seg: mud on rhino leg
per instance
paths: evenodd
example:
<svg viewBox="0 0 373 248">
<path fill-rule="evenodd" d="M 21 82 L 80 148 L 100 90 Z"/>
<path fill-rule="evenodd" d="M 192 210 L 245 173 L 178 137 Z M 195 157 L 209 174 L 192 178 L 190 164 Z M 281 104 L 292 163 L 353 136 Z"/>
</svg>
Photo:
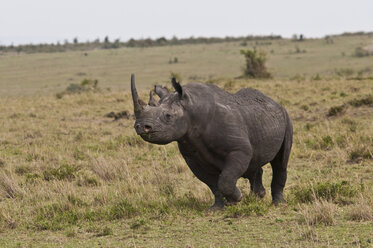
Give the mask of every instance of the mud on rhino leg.
<svg viewBox="0 0 373 248">
<path fill-rule="evenodd" d="M 218 186 L 219 191 L 220 191 L 229 203 L 234 203 L 238 202 L 242 199 L 242 195 L 240 191 L 236 186 L 237 181 L 244 173 L 247 169 L 250 160 L 247 155 L 241 152 L 233 152 L 228 155 L 226 159 L 225 166 L 219 177 Z"/>
</svg>

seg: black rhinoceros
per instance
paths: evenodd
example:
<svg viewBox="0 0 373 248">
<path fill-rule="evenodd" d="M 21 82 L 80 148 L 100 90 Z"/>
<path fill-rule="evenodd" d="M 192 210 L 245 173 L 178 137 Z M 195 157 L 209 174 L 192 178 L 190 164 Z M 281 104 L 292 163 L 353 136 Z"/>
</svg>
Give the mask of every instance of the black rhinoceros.
<svg viewBox="0 0 373 248">
<path fill-rule="evenodd" d="M 193 83 L 181 86 L 175 79 L 171 80 L 176 92 L 170 93 L 167 89 L 160 86 L 155 86 L 155 92 L 160 98 L 159 103 L 154 99 L 151 91 L 149 103 L 145 103 L 139 99 L 135 85 L 134 74 L 131 78 L 131 88 L 136 121 L 134 126 L 138 135 L 148 142 L 158 144 L 166 144 L 176 140 L 180 151 L 187 164 L 197 178 L 208 185 L 215 197 L 213 208 L 221 208 L 227 203 L 235 203 L 241 200 L 242 194 L 236 186 L 237 180 L 241 177 L 249 179 L 252 192 L 260 197 L 264 197 L 265 190 L 262 184 L 262 166 L 268 163 L 272 166 L 273 175 L 271 186 L 272 200 L 274 204 L 284 202 L 283 191 L 287 176 L 287 166 L 292 143 L 293 130 L 291 121 L 286 111 L 282 106 L 271 99 L 258 90 L 246 88 L 239 90 L 236 94 L 231 94 L 212 84 Z"/>
</svg>

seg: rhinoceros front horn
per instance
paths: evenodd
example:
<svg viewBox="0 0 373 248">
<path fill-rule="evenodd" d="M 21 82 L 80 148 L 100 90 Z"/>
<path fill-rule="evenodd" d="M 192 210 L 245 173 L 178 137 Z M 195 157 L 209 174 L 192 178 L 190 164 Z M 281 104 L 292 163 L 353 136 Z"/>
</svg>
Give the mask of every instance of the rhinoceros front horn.
<svg viewBox="0 0 373 248">
<path fill-rule="evenodd" d="M 135 84 L 135 75 L 133 74 L 131 74 L 131 91 L 133 100 L 135 116 L 137 117 L 141 112 L 143 109 L 143 107 L 144 103 L 139 99 Z"/>
</svg>

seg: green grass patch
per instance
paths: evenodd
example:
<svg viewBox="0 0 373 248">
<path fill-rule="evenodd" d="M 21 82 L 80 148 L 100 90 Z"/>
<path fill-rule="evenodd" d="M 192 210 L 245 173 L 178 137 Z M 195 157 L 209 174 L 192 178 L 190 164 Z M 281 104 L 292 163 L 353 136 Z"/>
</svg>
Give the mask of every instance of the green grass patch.
<svg viewBox="0 0 373 248">
<path fill-rule="evenodd" d="M 356 196 L 359 190 L 348 182 L 346 181 L 341 181 L 337 182 L 320 182 L 315 185 L 311 185 L 304 187 L 296 187 L 293 191 L 294 198 L 295 202 L 308 203 L 313 202 L 317 199 L 322 199 L 335 202 L 336 203 L 346 203 L 350 202 L 352 197 Z"/>
<path fill-rule="evenodd" d="M 50 168 L 43 171 L 43 179 L 47 181 L 54 180 L 71 180 L 75 178 L 76 177 L 75 173 L 80 169 L 76 167 L 68 164 L 64 164 L 57 168 Z"/>
<path fill-rule="evenodd" d="M 129 218 L 139 214 L 139 210 L 133 204 L 128 201 L 123 199 L 123 200 L 117 202 L 110 206 L 108 210 L 108 218 L 112 220 L 125 218 Z"/>
<path fill-rule="evenodd" d="M 365 105 L 369 105 L 373 104 L 373 95 L 369 95 L 363 98 L 358 99 L 354 99 L 348 102 L 351 106 L 355 107 L 359 107 Z"/>
<path fill-rule="evenodd" d="M 328 111 L 327 116 L 331 117 L 332 116 L 337 116 L 343 114 L 345 110 L 346 106 L 344 104 L 342 105 L 341 105 L 330 107 Z"/>
<path fill-rule="evenodd" d="M 53 231 L 65 229 L 67 227 L 77 224 L 79 219 L 81 219 L 81 214 L 78 213 L 76 209 L 67 204 L 61 204 L 55 203 L 53 204 L 44 206 L 37 210 L 36 216 L 33 222 L 32 226 L 38 230 L 51 230 Z"/>
<path fill-rule="evenodd" d="M 243 198 L 241 202 L 235 205 L 225 207 L 224 210 L 226 217 L 230 217 L 235 218 L 245 216 L 249 216 L 253 215 L 260 216 L 266 215 L 269 209 L 269 204 L 268 204 L 252 195 L 248 195 Z"/>
</svg>

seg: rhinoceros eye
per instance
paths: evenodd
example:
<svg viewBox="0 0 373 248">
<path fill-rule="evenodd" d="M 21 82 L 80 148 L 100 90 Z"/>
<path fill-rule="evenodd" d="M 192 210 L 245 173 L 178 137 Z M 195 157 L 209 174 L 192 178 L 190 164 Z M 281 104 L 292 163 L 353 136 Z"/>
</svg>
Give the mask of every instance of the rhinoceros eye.
<svg viewBox="0 0 373 248">
<path fill-rule="evenodd" d="M 165 115 L 166 120 L 171 120 L 172 117 L 171 114 L 167 113 Z"/>
</svg>

